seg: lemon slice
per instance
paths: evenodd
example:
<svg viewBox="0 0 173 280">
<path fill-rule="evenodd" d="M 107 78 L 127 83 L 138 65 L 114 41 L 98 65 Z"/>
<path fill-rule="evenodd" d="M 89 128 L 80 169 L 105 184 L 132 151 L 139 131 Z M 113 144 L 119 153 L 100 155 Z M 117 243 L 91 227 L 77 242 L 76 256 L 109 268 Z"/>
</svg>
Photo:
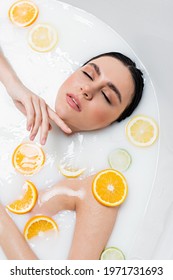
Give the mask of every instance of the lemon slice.
<svg viewBox="0 0 173 280">
<path fill-rule="evenodd" d="M 122 172 L 122 171 L 126 171 L 129 167 L 131 163 L 131 157 L 129 153 L 124 149 L 117 149 L 113 151 L 109 154 L 108 159 L 109 163 L 112 168 Z"/>
<path fill-rule="evenodd" d="M 28 42 L 32 49 L 39 52 L 47 52 L 53 49 L 56 45 L 58 41 L 58 35 L 56 29 L 52 26 L 48 24 L 38 24 L 34 26 L 29 33 L 28 40 Z"/>
<path fill-rule="evenodd" d="M 106 248 L 102 253 L 100 257 L 101 260 L 125 260 L 125 257 L 121 250 L 115 247 L 108 247 L 110 248 Z"/>
<path fill-rule="evenodd" d="M 86 169 L 87 168 L 77 169 L 70 168 L 63 166 L 65 165 L 61 165 L 58 167 L 62 175 L 69 178 L 75 178 L 81 175 Z"/>
<path fill-rule="evenodd" d="M 126 134 L 131 143 L 137 146 L 144 147 L 150 146 L 151 145 L 155 142 L 158 137 L 158 126 L 156 122 L 151 118 L 147 116 L 142 115 L 138 115 L 134 117 L 127 123 L 126 128 Z"/>
</svg>

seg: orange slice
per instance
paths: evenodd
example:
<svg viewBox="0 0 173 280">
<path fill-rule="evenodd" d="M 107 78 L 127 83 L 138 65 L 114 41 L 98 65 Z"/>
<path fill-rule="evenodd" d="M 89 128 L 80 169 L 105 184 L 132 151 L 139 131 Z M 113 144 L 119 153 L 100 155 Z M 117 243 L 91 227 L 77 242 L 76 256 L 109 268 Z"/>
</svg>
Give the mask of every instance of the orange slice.
<svg viewBox="0 0 173 280">
<path fill-rule="evenodd" d="M 39 235 L 40 232 L 46 232 L 50 230 L 58 230 L 58 226 L 55 221 L 51 218 L 47 216 L 42 216 L 42 215 L 40 216 L 35 216 L 30 219 L 26 224 L 24 230 L 24 235 L 26 239 L 30 239 L 38 235 Z"/>
<path fill-rule="evenodd" d="M 112 207 L 117 206 L 124 202 L 125 199 L 127 195 L 128 189 L 126 180 L 123 175 L 119 172 L 113 169 L 107 169 L 98 173 L 93 180 L 92 189 L 93 194 L 97 201 L 106 206 Z"/>
<path fill-rule="evenodd" d="M 16 214 L 24 214 L 32 210 L 33 206 L 34 207 L 38 196 L 36 187 L 35 186 L 32 182 L 28 181 L 26 181 L 24 185 L 24 191 L 25 191 L 24 195 L 21 199 L 17 200 L 16 200 L 12 203 L 6 206 L 8 210 Z"/>
<path fill-rule="evenodd" d="M 12 157 L 12 163 L 15 169 L 22 174 L 28 175 L 32 175 L 39 171 L 40 169 L 43 165 L 45 161 L 45 156 L 43 151 L 40 147 L 33 143 L 23 143 L 19 145 L 15 150 Z"/>
<path fill-rule="evenodd" d="M 28 37 L 28 42 L 31 48 L 39 52 L 47 52 L 52 50 L 56 45 L 58 41 L 58 35 L 56 29 L 52 26 L 48 24 L 40 24 L 42 23 L 35 25 L 30 31 Z"/>
<path fill-rule="evenodd" d="M 38 8 L 32 1 L 22 0 L 23 1 L 18 1 L 16 2 L 10 7 L 9 12 L 9 17 L 12 23 L 13 23 L 19 26 L 24 27 L 31 25 L 37 18 L 38 16 Z"/>
</svg>

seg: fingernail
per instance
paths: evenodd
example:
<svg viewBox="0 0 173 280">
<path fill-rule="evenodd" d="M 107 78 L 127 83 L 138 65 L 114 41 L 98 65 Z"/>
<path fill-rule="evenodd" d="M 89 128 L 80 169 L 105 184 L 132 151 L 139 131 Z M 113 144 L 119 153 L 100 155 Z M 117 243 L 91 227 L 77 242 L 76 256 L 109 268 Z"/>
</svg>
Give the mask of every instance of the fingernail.
<svg viewBox="0 0 173 280">
<path fill-rule="evenodd" d="M 73 131 L 69 128 L 68 127 L 66 131 L 68 132 L 66 133 L 71 133 Z"/>
<path fill-rule="evenodd" d="M 44 145 L 46 141 L 46 139 L 44 137 L 41 141 L 41 144 Z"/>
<path fill-rule="evenodd" d="M 30 135 L 30 139 L 31 141 L 34 140 L 35 136 L 36 135 L 32 135 L 31 137 Z"/>
<path fill-rule="evenodd" d="M 31 125 L 28 125 L 27 128 L 28 131 L 30 131 L 31 127 Z"/>
</svg>

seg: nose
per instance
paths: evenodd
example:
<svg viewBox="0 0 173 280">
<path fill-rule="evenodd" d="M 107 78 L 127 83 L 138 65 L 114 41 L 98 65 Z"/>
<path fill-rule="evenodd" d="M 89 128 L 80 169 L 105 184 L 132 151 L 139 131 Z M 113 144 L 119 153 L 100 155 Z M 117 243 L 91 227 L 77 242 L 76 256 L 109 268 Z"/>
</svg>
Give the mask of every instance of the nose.
<svg viewBox="0 0 173 280">
<path fill-rule="evenodd" d="M 84 96 L 84 98 L 88 100 L 92 100 L 92 99 L 94 95 L 94 91 L 92 87 L 88 85 L 84 85 L 86 86 L 81 87 L 81 91 L 83 96 Z"/>
</svg>

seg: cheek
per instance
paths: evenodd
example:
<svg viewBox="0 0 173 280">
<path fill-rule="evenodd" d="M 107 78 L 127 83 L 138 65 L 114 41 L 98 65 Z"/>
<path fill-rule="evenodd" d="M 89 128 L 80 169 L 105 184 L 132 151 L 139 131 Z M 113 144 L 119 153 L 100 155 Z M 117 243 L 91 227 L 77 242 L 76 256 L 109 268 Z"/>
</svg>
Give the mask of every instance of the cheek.
<svg viewBox="0 0 173 280">
<path fill-rule="evenodd" d="M 107 123 L 109 120 L 109 115 L 104 108 L 99 108 L 98 105 L 94 107 L 91 110 L 90 118 L 95 122 L 99 124 L 100 123 Z"/>
<path fill-rule="evenodd" d="M 73 74 L 69 76 L 63 83 L 59 89 L 57 95 L 57 99 L 59 99 L 65 95 L 66 93 L 71 92 L 74 88 L 76 83 L 76 79 L 75 74 Z"/>
<path fill-rule="evenodd" d="M 110 106 L 110 108 L 105 105 L 101 104 L 103 105 L 98 106 L 98 101 L 97 104 L 96 103 L 94 107 L 93 105 L 91 109 L 90 107 L 90 115 L 89 119 L 95 124 L 98 124 L 100 126 L 106 126 L 110 124 L 116 120 L 119 116 L 120 114 L 120 112 L 119 108 L 115 107 L 115 105 L 112 109 Z"/>
<path fill-rule="evenodd" d="M 72 92 L 73 92 L 74 85 L 73 87 L 73 85 L 75 81 L 75 78 L 73 74 L 68 78 L 66 79 L 59 89 L 57 95 L 55 103 L 55 110 L 57 111 L 61 107 L 64 102 L 65 97 L 67 93 Z"/>
<path fill-rule="evenodd" d="M 61 88 L 66 91 L 68 92 L 70 90 L 74 89 L 79 83 L 78 79 L 79 79 L 77 75 L 75 74 L 77 73 L 73 73 L 73 74 L 69 76 L 63 84 Z"/>
</svg>

